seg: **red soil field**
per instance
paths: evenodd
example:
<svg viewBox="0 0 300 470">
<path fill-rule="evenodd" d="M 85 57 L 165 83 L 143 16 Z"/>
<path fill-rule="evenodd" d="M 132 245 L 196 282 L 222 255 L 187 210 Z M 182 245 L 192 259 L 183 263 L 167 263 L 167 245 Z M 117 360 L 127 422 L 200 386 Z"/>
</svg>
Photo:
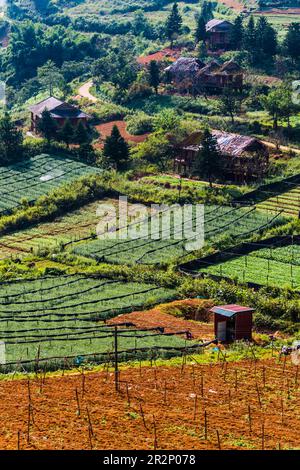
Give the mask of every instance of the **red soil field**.
<svg viewBox="0 0 300 470">
<path fill-rule="evenodd" d="M 226 6 L 226 7 L 234 9 L 236 11 L 242 11 L 245 9 L 244 5 L 237 0 L 221 0 L 220 3 Z"/>
<path fill-rule="evenodd" d="M 44 378 L 40 375 L 31 380 L 12 380 L 0 382 L 0 449 L 13 449 L 153 449 L 287 449 L 300 447 L 299 427 L 300 423 L 299 380 L 297 367 L 292 365 L 289 358 L 280 361 L 276 358 L 263 361 L 247 360 L 237 363 L 219 362 L 202 366 L 192 357 L 193 362 L 188 365 L 184 363 L 176 367 L 156 366 L 154 361 L 151 367 L 139 367 L 121 370 L 119 392 L 115 391 L 113 372 L 106 370 L 95 372 Z"/>
<path fill-rule="evenodd" d="M 207 323 L 196 321 L 186 320 L 167 313 L 162 312 L 159 308 L 155 308 L 148 311 L 139 311 L 120 315 L 109 321 L 110 324 L 116 324 L 126 322 L 131 322 L 135 324 L 137 328 L 145 329 L 144 328 L 164 327 L 166 333 L 175 333 L 181 331 L 190 331 L 195 339 L 196 338 L 206 340 L 214 339 L 214 328 L 213 323 Z"/>
<path fill-rule="evenodd" d="M 145 141 L 147 137 L 150 134 L 146 134 L 135 136 L 134 136 L 128 133 L 126 129 L 126 122 L 121 120 L 115 120 L 117 121 L 112 121 L 95 126 L 97 130 L 100 134 L 100 142 L 95 145 L 96 148 L 101 148 L 103 147 L 103 143 L 106 137 L 110 135 L 114 125 L 118 125 L 117 126 L 122 136 L 126 141 L 130 142 L 139 143 Z"/>
<path fill-rule="evenodd" d="M 153 60 L 157 61 L 158 62 L 165 60 L 170 60 L 168 61 L 173 62 L 178 58 L 179 58 L 181 50 L 179 49 L 174 49 L 167 48 L 147 56 L 142 56 L 138 57 L 137 62 L 142 65 L 147 65 Z"/>
</svg>

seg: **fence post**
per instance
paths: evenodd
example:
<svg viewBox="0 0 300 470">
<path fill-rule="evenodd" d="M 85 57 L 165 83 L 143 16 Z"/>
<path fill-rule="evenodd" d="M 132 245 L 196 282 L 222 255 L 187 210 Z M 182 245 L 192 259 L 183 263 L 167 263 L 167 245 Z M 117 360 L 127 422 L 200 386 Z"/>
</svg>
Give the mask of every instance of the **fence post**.
<svg viewBox="0 0 300 470">
<path fill-rule="evenodd" d="M 118 361 L 118 333 L 117 326 L 115 326 L 114 331 L 114 346 L 115 352 L 114 350 L 115 356 L 115 388 L 118 393 L 119 389 L 119 380 Z"/>
</svg>

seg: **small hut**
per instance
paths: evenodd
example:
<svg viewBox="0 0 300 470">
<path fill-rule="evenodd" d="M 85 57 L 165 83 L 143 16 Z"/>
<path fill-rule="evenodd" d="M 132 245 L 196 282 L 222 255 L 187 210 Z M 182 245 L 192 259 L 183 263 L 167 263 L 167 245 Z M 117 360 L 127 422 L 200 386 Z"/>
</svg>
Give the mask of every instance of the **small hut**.
<svg viewBox="0 0 300 470">
<path fill-rule="evenodd" d="M 225 50 L 230 47 L 231 37 L 231 33 L 233 25 L 228 20 L 213 19 L 206 23 L 207 42 L 210 49 L 214 50 L 218 49 Z"/>
<path fill-rule="evenodd" d="M 252 327 L 253 323 L 252 316 L 254 309 L 234 304 L 230 305 L 226 305 L 216 306 L 211 309 L 210 312 L 214 313 L 214 323 L 215 335 L 218 341 L 223 342 L 230 342 L 238 340 L 252 340 Z"/>
</svg>

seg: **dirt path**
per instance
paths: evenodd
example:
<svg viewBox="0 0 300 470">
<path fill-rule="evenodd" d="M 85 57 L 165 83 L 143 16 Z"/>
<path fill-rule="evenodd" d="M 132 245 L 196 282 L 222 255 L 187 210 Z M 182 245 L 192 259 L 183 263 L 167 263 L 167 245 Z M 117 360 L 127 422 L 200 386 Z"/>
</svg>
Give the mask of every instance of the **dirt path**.
<svg viewBox="0 0 300 470">
<path fill-rule="evenodd" d="M 291 151 L 299 155 L 300 155 L 300 149 L 287 146 L 281 145 L 279 146 L 280 150 L 281 151 L 285 152 L 289 152 Z M 268 141 L 262 141 L 264 144 L 270 148 L 276 148 L 276 146 L 275 144 Z"/>
<path fill-rule="evenodd" d="M 93 86 L 93 82 L 94 81 L 90 80 L 89 81 L 85 83 L 79 88 L 78 93 L 81 97 L 83 97 L 88 98 L 91 102 L 95 103 L 99 100 L 96 97 L 91 94 L 89 90 Z"/>
</svg>

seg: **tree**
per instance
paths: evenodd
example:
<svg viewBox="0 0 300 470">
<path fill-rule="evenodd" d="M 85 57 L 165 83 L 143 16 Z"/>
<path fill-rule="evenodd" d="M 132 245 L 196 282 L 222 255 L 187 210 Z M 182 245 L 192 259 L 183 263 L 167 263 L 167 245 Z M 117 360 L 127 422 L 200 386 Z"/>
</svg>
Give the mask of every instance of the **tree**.
<svg viewBox="0 0 300 470">
<path fill-rule="evenodd" d="M 56 136 L 57 131 L 57 127 L 56 123 L 52 117 L 50 112 L 46 109 L 42 112 L 42 114 L 41 118 L 38 122 L 37 127 L 37 131 L 47 140 L 48 144 L 50 143 L 51 139 L 55 138 Z"/>
<path fill-rule="evenodd" d="M 290 117 L 293 112 L 292 110 L 292 106 L 291 91 L 287 86 L 283 85 L 278 87 L 274 89 L 266 96 L 262 96 L 260 100 L 263 107 L 269 114 L 273 121 L 273 128 L 276 132 L 278 128 L 278 121 L 280 118 L 284 118 L 288 119 L 288 123 Z"/>
<path fill-rule="evenodd" d="M 3 117 L 0 118 L 0 164 L 8 164 L 13 162 L 22 158 L 23 152 L 23 139 L 22 132 L 17 129 L 11 119 L 9 114 L 5 113 Z"/>
<path fill-rule="evenodd" d="M 227 113 L 231 117 L 231 121 L 233 125 L 234 123 L 234 115 L 238 112 L 240 105 L 239 98 L 238 100 L 237 92 L 231 88 L 225 88 L 220 99 L 220 102 L 221 112 L 226 115 Z"/>
<path fill-rule="evenodd" d="M 261 16 L 258 20 L 256 26 L 256 43 L 257 57 L 256 57 L 258 61 L 263 61 L 269 57 L 274 57 L 277 51 L 277 36 L 276 32 L 271 25 L 270 25 L 265 17 Z"/>
<path fill-rule="evenodd" d="M 300 24 L 298 23 L 291 23 L 289 26 L 287 34 L 285 40 L 285 45 L 287 52 L 288 56 L 295 62 L 299 60 L 300 58 Z"/>
<path fill-rule="evenodd" d="M 239 50 L 241 47 L 243 43 L 244 34 L 243 19 L 241 15 L 239 15 L 235 18 L 231 32 L 231 36 L 230 40 L 231 46 L 234 50 Z"/>
<path fill-rule="evenodd" d="M 201 15 L 206 23 L 212 19 L 213 19 L 213 5 L 211 1 L 204 1 L 201 10 Z"/>
<path fill-rule="evenodd" d="M 46 64 L 41 67 L 37 69 L 38 80 L 41 85 L 49 91 L 49 96 L 53 96 L 53 91 L 55 87 L 62 89 L 65 87 L 64 78 L 59 69 L 50 59 Z"/>
<path fill-rule="evenodd" d="M 129 147 L 127 143 L 123 137 L 122 137 L 118 128 L 115 124 L 109 137 L 107 137 L 104 144 L 103 155 L 109 159 L 115 166 L 119 170 L 125 169 L 129 159 Z"/>
<path fill-rule="evenodd" d="M 70 144 L 73 140 L 74 136 L 74 128 L 71 123 L 69 119 L 68 120 L 67 118 L 58 134 L 58 138 L 67 145 L 68 149 Z"/>
<path fill-rule="evenodd" d="M 195 39 L 196 43 L 199 43 L 201 41 L 205 41 L 207 36 L 205 22 L 203 15 L 199 16 L 197 23 L 197 27 L 195 33 Z"/>
<path fill-rule="evenodd" d="M 153 59 L 150 63 L 149 70 L 149 85 L 154 88 L 156 94 L 158 94 L 158 88 L 160 81 L 160 72 L 159 67 L 156 61 L 154 60 Z"/>
<path fill-rule="evenodd" d="M 80 146 L 88 143 L 89 141 L 89 136 L 88 131 L 86 127 L 82 122 L 80 120 L 78 124 L 74 131 L 73 139 L 74 143 L 79 144 Z"/>
<path fill-rule="evenodd" d="M 256 32 L 254 19 L 252 15 L 251 15 L 249 19 L 248 23 L 245 29 L 244 34 L 243 46 L 245 50 L 249 52 L 251 59 L 252 65 L 255 61 L 255 57 L 257 52 L 256 48 L 257 44 L 256 39 Z"/>
<path fill-rule="evenodd" d="M 181 31 L 182 25 L 182 18 L 179 12 L 178 8 L 178 4 L 175 2 L 173 5 L 171 12 L 167 19 L 166 26 L 166 31 L 168 39 L 171 41 L 171 49 L 173 46 L 174 40 L 177 38 Z"/>
<path fill-rule="evenodd" d="M 174 149 L 170 146 L 170 142 L 167 138 L 164 132 L 157 132 L 152 134 L 143 142 L 139 144 L 133 148 L 133 158 L 141 161 L 145 161 L 151 164 L 157 165 L 160 171 L 165 172 L 169 167 L 170 162 L 174 157 Z"/>
<path fill-rule="evenodd" d="M 193 173 L 198 176 L 202 177 L 207 178 L 211 188 L 212 186 L 212 177 L 218 175 L 220 168 L 220 154 L 218 148 L 217 142 L 209 130 L 210 129 L 205 129 L 203 135 L 200 148 L 195 160 L 193 169 Z"/>
</svg>

